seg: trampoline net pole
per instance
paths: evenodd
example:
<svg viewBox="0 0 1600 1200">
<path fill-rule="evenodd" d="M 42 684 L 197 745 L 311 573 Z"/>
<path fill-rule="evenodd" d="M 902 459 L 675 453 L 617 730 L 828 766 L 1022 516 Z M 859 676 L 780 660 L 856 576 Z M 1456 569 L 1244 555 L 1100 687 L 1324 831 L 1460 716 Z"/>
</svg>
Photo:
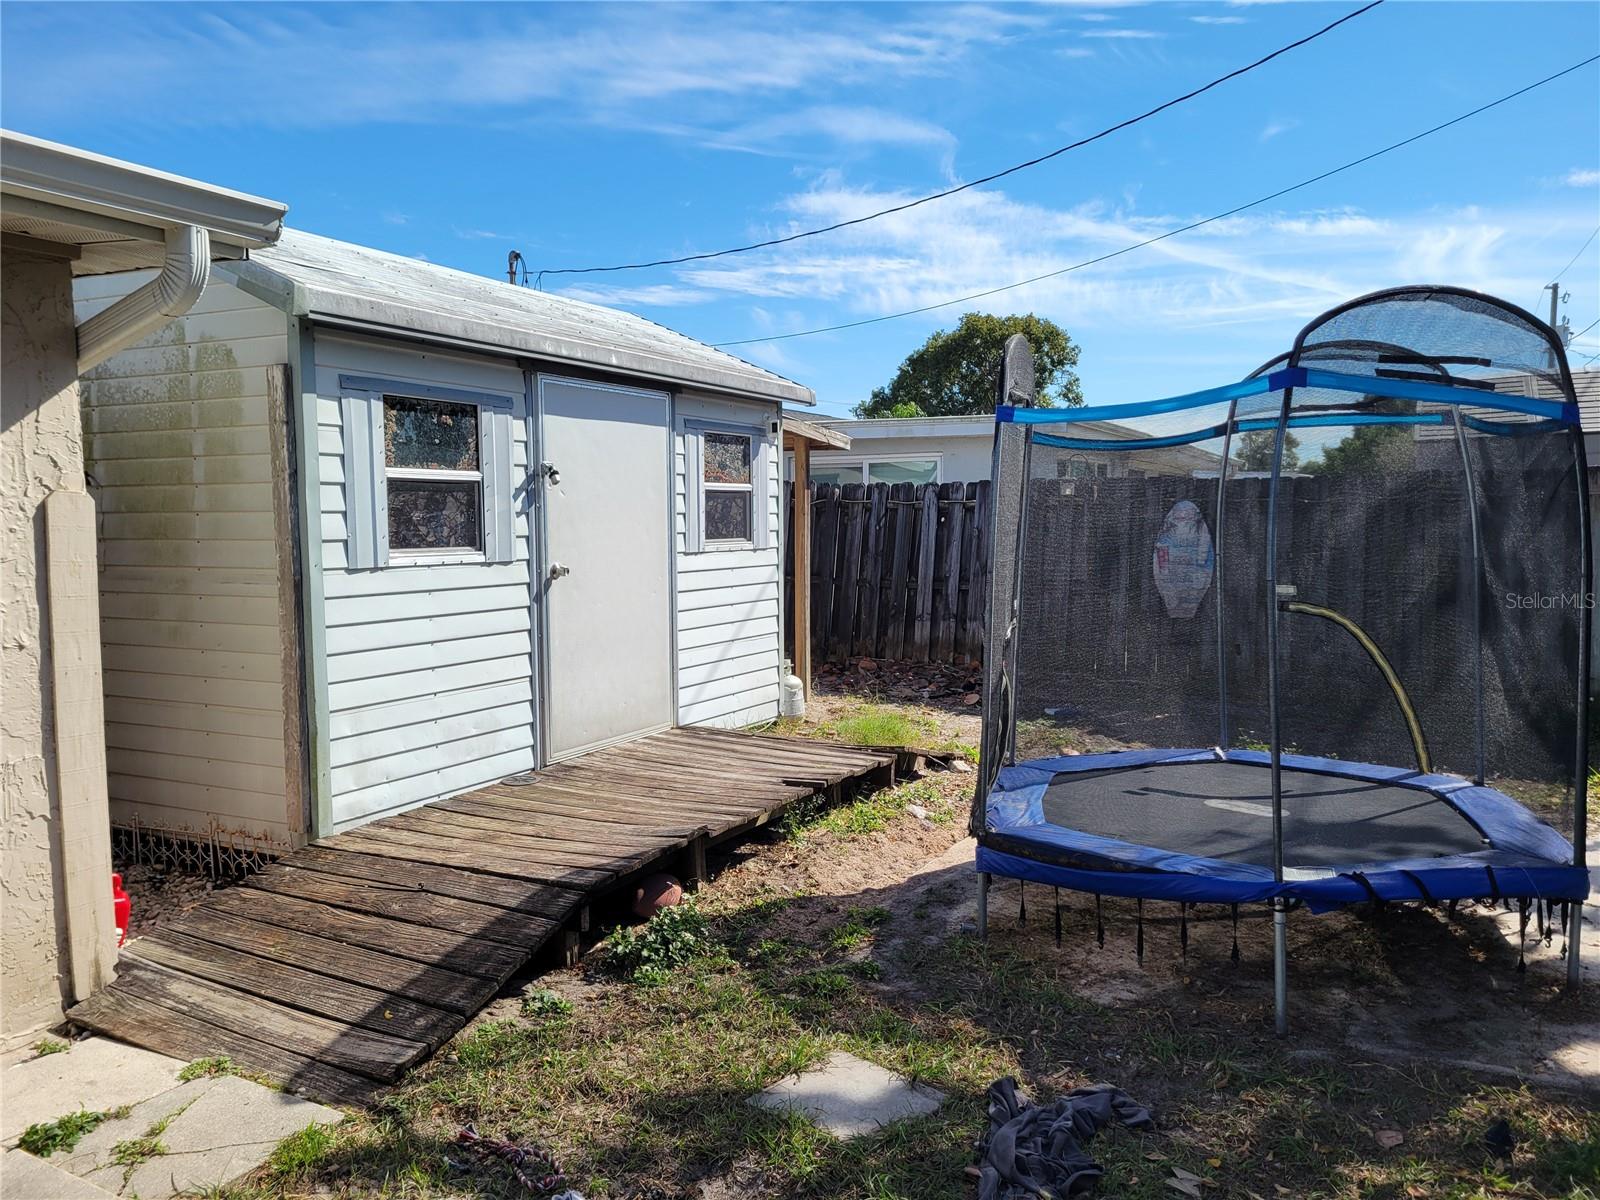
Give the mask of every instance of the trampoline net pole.
<svg viewBox="0 0 1600 1200">
<path fill-rule="evenodd" d="M 1465 502 L 1469 515 L 1472 553 L 1471 562 L 1472 614 L 1473 635 L 1472 656 L 1475 728 L 1475 782 L 1481 786 L 1485 781 L 1486 741 L 1486 724 L 1483 661 L 1483 553 L 1477 488 L 1459 406 L 1452 406 L 1451 414 L 1456 442 L 1461 461 L 1465 490 Z"/>
<path fill-rule="evenodd" d="M 1224 602 L 1224 564 L 1226 497 L 1225 487 L 1231 459 L 1233 430 L 1237 420 L 1238 404 L 1235 400 L 1228 408 L 1227 424 L 1222 443 L 1214 519 L 1214 569 L 1212 586 L 1214 598 L 1216 633 L 1218 702 L 1218 748 L 1226 750 L 1231 742 L 1229 714 L 1226 651 L 1227 614 Z"/>
<path fill-rule="evenodd" d="M 1572 433 L 1577 481 L 1577 525 L 1580 550 L 1580 583 L 1584 600 L 1578 623 L 1578 647 L 1576 717 L 1576 746 L 1573 794 L 1573 864 L 1581 868 L 1587 868 L 1587 790 L 1589 769 L 1588 740 L 1588 715 L 1592 620 L 1586 604 L 1593 598 L 1594 578 L 1589 506 L 1587 453 L 1583 433 L 1575 428 Z M 1571 904 L 1568 942 L 1567 981 L 1569 988 L 1575 992 L 1581 984 L 1581 946 L 1583 901 Z"/>
</svg>

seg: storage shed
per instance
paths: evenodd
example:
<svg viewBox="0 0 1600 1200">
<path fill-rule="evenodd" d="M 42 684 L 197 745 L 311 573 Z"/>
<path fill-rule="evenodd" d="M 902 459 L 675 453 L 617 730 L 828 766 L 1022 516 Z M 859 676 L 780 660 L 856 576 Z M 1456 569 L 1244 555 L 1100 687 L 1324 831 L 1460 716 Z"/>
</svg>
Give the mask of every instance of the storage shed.
<svg viewBox="0 0 1600 1200">
<path fill-rule="evenodd" d="M 671 725 L 745 726 L 777 715 L 781 638 L 780 407 L 813 402 L 809 389 L 632 315 L 321 237 L 286 230 L 277 246 L 224 267 L 192 313 L 89 375 L 84 398 L 89 467 L 101 511 L 101 590 L 110 791 L 114 825 L 204 841 L 219 854 L 265 854 Z M 144 282 L 140 273 L 80 281 L 79 319 Z"/>
</svg>

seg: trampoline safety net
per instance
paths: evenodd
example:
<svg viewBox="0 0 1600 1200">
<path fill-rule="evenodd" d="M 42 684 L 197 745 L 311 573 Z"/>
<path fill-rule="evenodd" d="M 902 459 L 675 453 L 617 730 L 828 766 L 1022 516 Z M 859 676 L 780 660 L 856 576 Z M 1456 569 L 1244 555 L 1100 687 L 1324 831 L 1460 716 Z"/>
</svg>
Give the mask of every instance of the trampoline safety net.
<svg viewBox="0 0 1600 1200">
<path fill-rule="evenodd" d="M 1008 348 L 997 409 L 982 762 L 973 817 L 981 870 L 1116 894 L 1212 900 L 1284 897 L 1322 906 L 1373 895 L 1402 900 L 1492 894 L 1575 897 L 1588 889 L 1574 823 L 1585 803 L 1589 569 L 1586 467 L 1565 354 L 1546 326 L 1513 305 L 1457 289 L 1426 287 L 1379 292 L 1328 312 L 1305 327 L 1290 350 L 1239 383 L 1158 402 L 1076 410 L 1034 409 L 1026 346 Z M 1166 893 L 1151 876 L 1186 877 Z"/>
</svg>

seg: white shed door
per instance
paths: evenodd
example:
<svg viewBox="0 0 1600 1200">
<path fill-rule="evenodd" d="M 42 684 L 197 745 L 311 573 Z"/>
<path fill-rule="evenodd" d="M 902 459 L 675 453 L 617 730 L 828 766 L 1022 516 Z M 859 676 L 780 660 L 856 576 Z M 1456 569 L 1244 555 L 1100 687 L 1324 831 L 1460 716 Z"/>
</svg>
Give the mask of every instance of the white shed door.
<svg viewBox="0 0 1600 1200">
<path fill-rule="evenodd" d="M 544 633 L 543 759 L 550 762 L 668 727 L 673 720 L 671 611 L 672 517 L 670 402 L 667 394 L 541 377 L 539 456 L 532 469 L 542 488 L 543 540 L 541 589 Z"/>
</svg>

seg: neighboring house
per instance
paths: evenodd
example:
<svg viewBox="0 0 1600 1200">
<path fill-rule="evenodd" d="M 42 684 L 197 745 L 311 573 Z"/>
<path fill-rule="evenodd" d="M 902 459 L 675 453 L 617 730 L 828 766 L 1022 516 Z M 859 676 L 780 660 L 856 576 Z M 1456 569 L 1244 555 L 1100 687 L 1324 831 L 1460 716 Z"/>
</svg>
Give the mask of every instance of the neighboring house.
<svg viewBox="0 0 1600 1200">
<path fill-rule="evenodd" d="M 816 483 L 922 483 L 969 482 L 990 479 L 994 426 L 992 415 L 854 419 L 812 417 L 813 422 L 836 429 L 851 437 L 849 453 L 815 451 L 811 456 L 811 480 Z M 1062 465 L 1075 477 L 1121 475 L 1187 475 L 1196 470 L 1216 470 L 1220 458 L 1215 454 L 1192 446 L 1156 450 L 1131 456 L 1088 453 L 1074 455 Z M 1124 440 L 1145 435 L 1139 430 L 1120 423 L 1096 421 L 1073 425 L 1074 435 Z"/>
<path fill-rule="evenodd" d="M 269 853 L 673 724 L 745 725 L 777 715 L 782 607 L 778 476 L 781 405 L 812 403 L 810 390 L 635 316 L 312 235 L 286 230 L 277 246 L 228 267 L 189 317 L 93 372 L 85 396 L 103 515 L 101 579 L 112 817 L 119 825 L 207 840 L 220 852 Z M 140 276 L 84 280 L 77 303 L 84 317 L 140 284 Z M 170 433 L 116 414 L 169 412 L 177 424 Z"/>
<path fill-rule="evenodd" d="M 159 329 L 205 294 L 213 258 L 234 259 L 277 238 L 285 206 L 22 135 L 0 131 L 0 273 L 4 296 L 0 498 L 4 521 L 0 614 L 4 623 L 3 691 L 0 695 L 0 774 L 4 787 L 0 997 L 0 1049 L 12 1049 L 59 1020 L 63 1009 L 110 981 L 115 955 L 97 586 L 95 509 L 85 482 L 85 435 L 80 416 L 80 374 L 121 348 Z M 189 411 L 194 377 L 176 377 L 156 404 L 135 408 L 108 406 L 92 417 L 88 438 L 114 427 L 159 440 L 168 412 Z M 154 266 L 156 283 L 86 321 L 74 322 L 73 279 Z"/>
</svg>

